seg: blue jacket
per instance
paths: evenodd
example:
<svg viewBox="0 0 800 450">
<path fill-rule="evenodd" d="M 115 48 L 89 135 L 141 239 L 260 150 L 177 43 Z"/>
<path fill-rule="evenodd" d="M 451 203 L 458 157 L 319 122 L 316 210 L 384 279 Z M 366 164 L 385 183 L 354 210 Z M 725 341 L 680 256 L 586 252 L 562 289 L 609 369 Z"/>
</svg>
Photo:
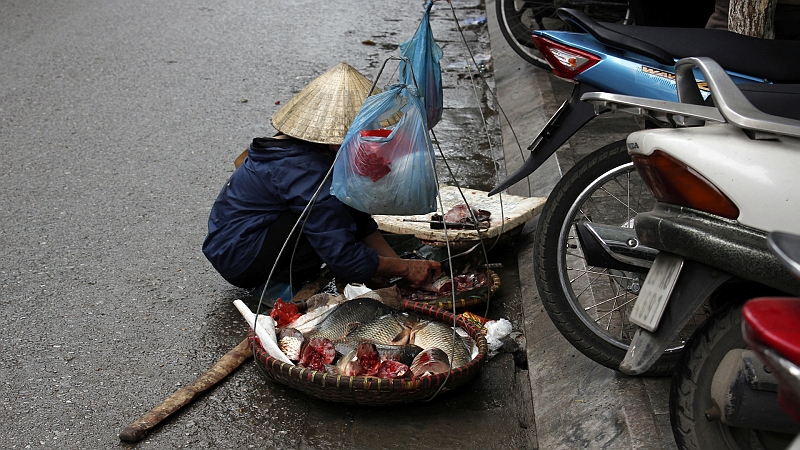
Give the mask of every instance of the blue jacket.
<svg viewBox="0 0 800 450">
<path fill-rule="evenodd" d="M 256 138 L 251 144 L 248 156 L 223 187 L 212 208 L 208 223 L 209 232 L 203 244 L 203 252 L 219 273 L 227 279 L 237 276 L 250 266 L 260 250 L 269 226 L 283 213 L 290 210 L 300 215 L 311 199 L 333 163 L 328 147 L 294 139 Z M 378 225 L 370 218 L 365 229 L 358 230 L 350 208 L 330 193 L 330 176 L 310 211 L 303 232 L 322 260 L 335 273 L 357 282 L 366 282 L 377 271 L 378 257 L 376 252 L 359 241 L 376 230 Z"/>
</svg>

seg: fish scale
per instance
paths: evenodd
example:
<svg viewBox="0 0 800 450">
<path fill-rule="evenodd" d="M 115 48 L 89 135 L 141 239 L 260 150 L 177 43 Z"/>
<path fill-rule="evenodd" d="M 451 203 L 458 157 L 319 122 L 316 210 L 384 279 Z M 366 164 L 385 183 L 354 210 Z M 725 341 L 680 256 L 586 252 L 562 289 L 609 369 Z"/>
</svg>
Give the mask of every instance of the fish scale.
<svg viewBox="0 0 800 450">
<path fill-rule="evenodd" d="M 316 329 L 308 333 L 308 338 L 317 337 L 323 337 L 335 342 L 344 339 L 355 327 L 372 321 L 393 312 L 391 308 L 376 300 L 369 298 L 359 298 L 347 301 L 340 304 L 321 322 L 317 325 Z"/>
<path fill-rule="evenodd" d="M 367 340 L 376 344 L 397 345 L 402 345 L 407 344 L 411 329 L 411 321 L 407 315 L 399 314 L 389 314 L 378 318 L 370 322 L 363 323 L 356 329 L 347 336 L 348 340 L 352 338 L 356 340 Z"/>
<path fill-rule="evenodd" d="M 424 349 L 438 348 L 445 352 L 452 360 L 452 368 L 460 367 L 467 364 L 470 360 L 470 353 L 462 338 L 456 332 L 455 337 L 455 348 L 453 345 L 453 340 L 454 330 L 450 327 L 439 322 L 425 321 L 415 325 L 412 330 L 412 343 Z"/>
</svg>

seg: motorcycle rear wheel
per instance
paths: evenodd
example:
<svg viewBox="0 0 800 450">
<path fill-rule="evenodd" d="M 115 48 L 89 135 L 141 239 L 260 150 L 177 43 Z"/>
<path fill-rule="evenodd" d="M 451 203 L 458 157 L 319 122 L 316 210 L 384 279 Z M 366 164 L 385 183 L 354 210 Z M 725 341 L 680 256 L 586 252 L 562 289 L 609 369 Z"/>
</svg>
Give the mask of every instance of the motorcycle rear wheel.
<svg viewBox="0 0 800 450">
<path fill-rule="evenodd" d="M 742 334 L 742 301 L 733 301 L 710 316 L 696 331 L 687 344 L 681 359 L 675 371 L 670 390 L 669 406 L 671 426 L 676 443 L 681 450 L 708 450 L 721 449 L 740 450 L 761 449 L 772 450 L 785 449 L 793 437 L 787 434 L 764 432 L 725 425 L 719 420 L 710 420 L 706 418 L 705 412 L 713 407 L 711 396 L 711 384 L 715 373 L 721 361 L 729 351 L 746 347 Z"/>
<path fill-rule="evenodd" d="M 576 237 L 575 224 L 582 220 L 617 226 L 633 227 L 633 219 L 638 212 L 651 210 L 656 201 L 637 173 L 628 154 L 625 141 L 621 140 L 601 148 L 581 160 L 565 174 L 549 196 L 539 220 L 535 235 L 534 272 L 538 290 L 544 306 L 553 323 L 575 348 L 599 364 L 617 370 L 626 353 L 637 327 L 629 321 L 629 316 L 647 270 L 637 273 L 587 265 L 580 243 Z M 662 376 L 670 374 L 677 363 L 683 343 L 706 315 L 704 308 L 695 316 L 654 365 L 644 374 L 650 376 Z"/>
<path fill-rule="evenodd" d="M 568 7 L 578 9 L 598 21 L 630 23 L 630 11 L 626 2 L 607 0 L 578 0 L 495 0 L 496 13 L 502 34 L 514 52 L 521 56 L 525 61 L 543 69 L 550 70 L 550 66 L 536 48 L 531 38 L 532 31 L 540 29 L 557 30 L 565 30 L 566 26 L 557 16 L 556 9 L 560 7 Z"/>
</svg>

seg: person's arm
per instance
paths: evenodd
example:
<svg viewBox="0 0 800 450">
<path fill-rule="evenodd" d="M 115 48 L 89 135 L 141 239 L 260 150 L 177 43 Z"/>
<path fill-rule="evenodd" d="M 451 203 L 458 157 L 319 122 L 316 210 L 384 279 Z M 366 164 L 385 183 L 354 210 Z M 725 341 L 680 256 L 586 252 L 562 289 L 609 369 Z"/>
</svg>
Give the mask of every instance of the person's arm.
<svg viewBox="0 0 800 450">
<path fill-rule="evenodd" d="M 375 231 L 361 241 L 366 245 L 375 250 L 379 258 L 378 266 L 375 275 L 389 277 L 401 276 L 409 281 L 412 287 L 417 287 L 428 284 L 432 282 L 441 275 L 441 264 L 436 261 L 423 260 L 401 259 L 385 240 L 379 231 Z"/>
<path fill-rule="evenodd" d="M 352 215 L 341 201 L 330 193 L 330 180 L 327 181 L 305 223 L 304 233 L 318 254 L 334 273 L 354 281 L 366 282 L 371 276 L 401 277 L 406 279 L 415 287 L 430 283 L 441 274 L 441 265 L 436 261 L 400 259 L 378 231 L 364 231 L 369 234 L 359 240 L 353 240 L 357 225 Z M 320 183 L 325 177 L 329 163 L 323 164 L 322 157 L 314 153 L 308 153 L 303 165 L 299 166 L 293 160 L 294 165 L 281 174 L 281 186 L 290 200 L 291 208 L 299 215 L 312 197 Z M 302 173 L 295 167 L 302 167 Z M 373 222 L 374 230 L 378 227 Z"/>
<path fill-rule="evenodd" d="M 376 230 L 361 241 L 367 246 L 375 250 L 379 256 L 399 258 L 397 254 L 386 241 L 382 234 Z"/>
</svg>

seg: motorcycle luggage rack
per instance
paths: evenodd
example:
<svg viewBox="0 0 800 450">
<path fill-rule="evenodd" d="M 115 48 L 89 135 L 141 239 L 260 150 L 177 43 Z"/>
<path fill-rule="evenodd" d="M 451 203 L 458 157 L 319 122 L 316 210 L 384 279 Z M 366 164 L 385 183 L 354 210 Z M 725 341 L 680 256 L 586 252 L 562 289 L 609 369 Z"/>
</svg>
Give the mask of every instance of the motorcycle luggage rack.
<svg viewBox="0 0 800 450">
<path fill-rule="evenodd" d="M 680 103 L 667 101 L 600 92 L 592 92 L 582 95 L 581 100 L 593 105 L 597 114 L 619 111 L 649 118 L 674 127 L 681 126 L 689 127 L 703 125 L 707 122 L 728 123 L 744 130 L 752 139 L 775 139 L 779 136 L 800 137 L 800 121 L 783 117 L 767 114 L 753 106 L 719 64 L 707 57 L 681 59 L 676 65 L 676 81 Z M 706 106 L 693 72 L 694 67 L 701 71 L 709 87 L 715 106 Z"/>
<path fill-rule="evenodd" d="M 648 117 L 662 123 L 668 123 L 674 126 L 699 126 L 707 122 L 726 123 L 725 119 L 717 108 L 687 103 L 682 103 L 601 92 L 590 92 L 582 95 L 581 100 L 593 105 L 597 115 L 607 112 L 623 112 L 639 116 Z"/>
<path fill-rule="evenodd" d="M 759 133 L 771 133 L 777 135 L 800 137 L 800 121 L 767 114 L 756 108 L 742 93 L 720 65 L 710 58 L 705 57 L 682 58 L 676 65 L 676 79 L 679 99 L 683 103 L 700 104 L 703 100 L 694 78 L 693 71 L 695 67 L 702 72 L 712 95 L 715 105 L 727 122 L 745 130 L 750 130 Z"/>
</svg>

